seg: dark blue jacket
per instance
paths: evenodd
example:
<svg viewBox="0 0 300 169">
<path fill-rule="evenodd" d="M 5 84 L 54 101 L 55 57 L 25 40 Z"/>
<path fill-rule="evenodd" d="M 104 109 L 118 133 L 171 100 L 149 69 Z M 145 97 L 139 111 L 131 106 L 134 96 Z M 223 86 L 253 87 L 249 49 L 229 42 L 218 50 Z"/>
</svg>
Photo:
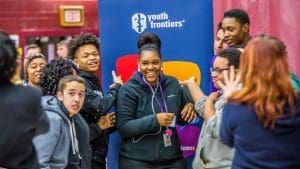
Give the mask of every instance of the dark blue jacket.
<svg viewBox="0 0 300 169">
<path fill-rule="evenodd" d="M 101 130 L 97 123 L 97 122 L 101 115 L 105 115 L 111 107 L 115 105 L 119 87 L 120 89 L 120 85 L 118 85 L 114 88 L 110 89 L 108 93 L 104 96 L 98 77 L 83 71 L 80 71 L 79 74 L 82 78 L 83 77 L 86 83 L 86 94 L 84 103 L 82 108 L 80 112 L 83 117 L 89 125 L 90 133 L 90 144 L 92 151 L 92 162 L 99 163 L 105 166 L 106 162 L 105 161 L 107 155 L 108 147 L 108 134 L 107 130 Z"/>
<path fill-rule="evenodd" d="M 36 151 L 32 142 L 33 137 L 40 134 L 47 132 L 49 127 L 49 123 L 48 119 L 46 115 L 43 111 L 41 105 L 41 91 L 35 88 L 30 87 L 26 87 L 18 85 L 14 85 L 8 82 L 5 83 L 1 82 L 0 87 L 0 167 L 16 169 L 34 169 L 39 168 Z"/>
<path fill-rule="evenodd" d="M 165 132 L 166 128 L 160 126 L 156 118 L 156 113 L 162 112 L 161 108 L 163 103 L 162 98 L 164 96 L 167 106 L 168 112 L 175 113 L 177 118 L 177 122 L 182 122 L 180 114 L 181 110 L 187 102 L 186 98 L 181 87 L 176 79 L 172 77 L 163 75 L 160 79 L 160 83 L 162 87 L 163 95 L 161 93 L 159 89 L 157 91 L 155 95 L 156 99 L 152 98 L 152 90 L 143 82 L 141 74 L 137 72 L 126 84 L 121 87 L 119 92 L 116 115 L 117 113 L 117 127 L 122 137 L 120 152 L 120 155 L 127 158 L 140 161 L 153 162 L 163 162 L 170 161 L 182 158 L 180 147 L 179 139 L 175 128 L 171 128 L 173 132 L 171 139 L 172 143 L 170 147 L 164 147 L 163 135 Z M 152 102 L 153 104 L 153 110 L 152 107 Z"/>
<path fill-rule="evenodd" d="M 299 154 L 300 150 L 300 97 L 296 101 L 296 115 L 294 119 L 290 118 L 291 111 L 287 108 L 284 109 L 285 116 L 277 120 L 275 124 L 275 128 L 272 130 L 263 126 L 259 121 L 256 115 L 255 108 L 251 105 L 241 105 L 237 103 L 230 103 L 226 105 L 223 110 L 223 115 L 221 127 L 221 139 L 223 143 L 236 148 L 232 169 L 300 169 L 300 158 Z"/>
</svg>

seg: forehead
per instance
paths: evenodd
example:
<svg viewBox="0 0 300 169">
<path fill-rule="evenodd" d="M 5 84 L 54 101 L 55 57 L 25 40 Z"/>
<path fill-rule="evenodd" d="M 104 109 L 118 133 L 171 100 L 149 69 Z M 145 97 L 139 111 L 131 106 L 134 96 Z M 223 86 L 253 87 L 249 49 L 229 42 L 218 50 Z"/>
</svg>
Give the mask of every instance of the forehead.
<svg viewBox="0 0 300 169">
<path fill-rule="evenodd" d="M 222 28 L 231 27 L 236 27 L 242 25 L 235 19 L 237 18 L 231 18 L 227 17 L 223 19 L 222 24 Z"/>
<path fill-rule="evenodd" d="M 36 64 L 46 63 L 46 61 L 44 59 L 40 58 L 35 58 L 32 60 L 31 61 L 29 64 L 29 65 Z"/>
<path fill-rule="evenodd" d="M 77 51 L 77 52 L 82 53 L 89 53 L 97 51 L 96 45 L 95 47 L 93 44 L 86 44 L 84 45 L 79 47 Z"/>
<path fill-rule="evenodd" d="M 72 82 L 67 82 L 65 86 L 65 89 L 63 89 L 68 91 L 71 90 L 85 91 L 85 85 L 76 81 L 70 81 Z"/>
<path fill-rule="evenodd" d="M 217 56 L 214 61 L 213 66 L 213 67 L 226 68 L 227 67 L 229 62 L 227 58 L 225 58 Z"/>
<path fill-rule="evenodd" d="M 156 52 L 158 51 L 152 50 L 144 50 L 144 52 L 143 50 L 139 59 L 141 61 L 149 61 L 156 60 L 160 60 L 160 57 L 158 53 Z"/>
</svg>

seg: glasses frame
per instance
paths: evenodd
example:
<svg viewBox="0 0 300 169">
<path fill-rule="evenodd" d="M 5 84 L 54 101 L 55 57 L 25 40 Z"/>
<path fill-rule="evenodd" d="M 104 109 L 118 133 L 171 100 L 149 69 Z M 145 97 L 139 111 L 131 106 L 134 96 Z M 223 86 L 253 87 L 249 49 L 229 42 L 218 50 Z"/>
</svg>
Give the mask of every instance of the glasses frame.
<svg viewBox="0 0 300 169">
<path fill-rule="evenodd" d="M 229 67 L 227 68 L 223 68 L 223 69 L 218 67 L 216 68 L 210 67 L 210 73 L 216 72 L 217 74 L 221 74 L 223 71 L 231 69 Z"/>
</svg>

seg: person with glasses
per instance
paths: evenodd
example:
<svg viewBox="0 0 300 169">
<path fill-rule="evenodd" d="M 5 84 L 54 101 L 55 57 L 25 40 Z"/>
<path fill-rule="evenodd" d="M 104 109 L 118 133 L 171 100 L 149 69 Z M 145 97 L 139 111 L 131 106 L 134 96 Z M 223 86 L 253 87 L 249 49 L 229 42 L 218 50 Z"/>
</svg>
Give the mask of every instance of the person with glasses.
<svg viewBox="0 0 300 169">
<path fill-rule="evenodd" d="M 202 169 L 207 168 L 230 169 L 231 167 L 234 151 L 234 149 L 228 146 L 223 144 L 220 140 L 219 136 L 222 112 L 225 102 L 224 96 L 222 91 L 216 82 L 219 81 L 224 81 L 224 74 L 229 71 L 230 66 L 234 66 L 236 76 L 239 66 L 239 62 L 241 53 L 238 49 L 234 48 L 226 48 L 217 53 L 216 58 L 214 61 L 213 66 L 210 70 L 212 79 L 215 86 L 219 90 L 215 92 L 210 93 L 207 97 L 198 86 L 195 81 L 195 77 L 192 77 L 182 82 L 181 83 L 187 87 L 195 103 L 195 108 L 199 116 L 201 116 L 204 120 L 197 147 L 196 152 L 193 163 L 193 168 Z"/>
</svg>

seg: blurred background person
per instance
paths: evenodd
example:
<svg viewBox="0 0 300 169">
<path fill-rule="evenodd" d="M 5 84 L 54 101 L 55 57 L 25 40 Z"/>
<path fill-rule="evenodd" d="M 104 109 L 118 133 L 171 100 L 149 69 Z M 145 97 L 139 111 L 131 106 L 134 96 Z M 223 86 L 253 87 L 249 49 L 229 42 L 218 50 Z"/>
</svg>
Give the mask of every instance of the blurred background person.
<svg viewBox="0 0 300 169">
<path fill-rule="evenodd" d="M 68 46 L 68 42 L 67 40 L 64 40 L 60 41 L 58 44 L 57 42 L 56 48 L 57 46 L 56 54 L 58 58 L 67 59 L 68 59 L 68 49 L 67 44 Z"/>
<path fill-rule="evenodd" d="M 35 44 L 32 44 L 28 45 L 28 46 L 26 50 L 26 54 L 24 55 L 33 55 L 38 53 L 42 53 L 41 47 L 39 45 Z"/>
<path fill-rule="evenodd" d="M 47 60 L 44 55 L 43 55 L 39 53 L 35 53 L 37 54 L 28 55 L 25 59 L 24 70 L 25 80 L 24 84 L 27 85 L 37 87 L 40 79 L 40 76 L 44 67 L 47 63 Z"/>
<path fill-rule="evenodd" d="M 39 134 L 47 132 L 49 125 L 48 119 L 44 113 L 41 106 L 41 92 L 35 88 L 25 87 L 21 85 L 14 85 L 10 80 L 14 73 L 17 66 L 17 53 L 14 42 L 9 37 L 6 33 L 1 31 L 0 34 L 0 103 L 0 156 L 0 167 L 9 168 L 22 168 L 39 169 L 37 155 L 32 142 L 33 137 Z"/>
</svg>

